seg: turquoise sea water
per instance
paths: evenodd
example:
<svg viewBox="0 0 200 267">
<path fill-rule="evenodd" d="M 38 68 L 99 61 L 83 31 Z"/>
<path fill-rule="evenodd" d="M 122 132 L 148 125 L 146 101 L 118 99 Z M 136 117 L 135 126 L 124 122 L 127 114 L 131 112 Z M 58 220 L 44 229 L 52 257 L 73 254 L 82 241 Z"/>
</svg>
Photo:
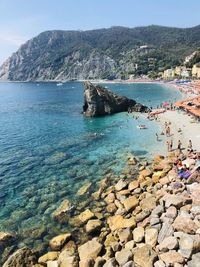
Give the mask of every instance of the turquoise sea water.
<svg viewBox="0 0 200 267">
<path fill-rule="evenodd" d="M 52 220 L 51 214 L 65 197 L 75 202 L 76 198 L 75 193 L 86 181 L 92 181 L 94 185 L 99 180 L 110 170 L 118 174 L 125 167 L 127 156 L 131 153 L 148 157 L 157 151 L 161 144 L 156 142 L 155 133 L 160 131 L 160 126 L 155 122 L 147 121 L 142 114 L 138 120 L 133 119 L 133 114 L 121 113 L 110 116 L 97 118 L 86 118 L 81 114 L 83 102 L 83 88 L 81 83 L 66 83 L 59 87 L 54 83 L 0 83 L 0 231 L 14 231 L 18 233 L 21 245 L 38 246 L 41 241 L 47 241 L 52 236 L 68 227 L 62 226 Z M 120 94 L 134 99 L 149 106 L 156 107 L 162 101 L 172 101 L 181 97 L 179 91 L 156 84 L 108 84 L 107 87 Z M 148 129 L 142 131 L 136 128 L 137 124 L 146 124 Z M 41 234 L 34 233 L 34 231 L 43 228 Z"/>
</svg>

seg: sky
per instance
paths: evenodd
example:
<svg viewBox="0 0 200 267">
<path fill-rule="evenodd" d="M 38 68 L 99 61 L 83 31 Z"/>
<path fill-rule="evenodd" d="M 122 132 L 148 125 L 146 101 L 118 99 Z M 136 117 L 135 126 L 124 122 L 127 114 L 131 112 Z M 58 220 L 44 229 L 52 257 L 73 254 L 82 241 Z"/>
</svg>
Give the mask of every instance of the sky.
<svg viewBox="0 0 200 267">
<path fill-rule="evenodd" d="M 199 13 L 200 7 L 200 0 L 0 0 L 0 64 L 21 46 L 20 45 L 42 32 L 48 30 L 85 30 L 103 28 L 107 28 L 113 26 L 123 26 L 132 27 L 152 25 L 158 25 L 179 27 L 183 28 L 188 27 L 192 27 L 200 24 L 200 17 Z"/>
</svg>

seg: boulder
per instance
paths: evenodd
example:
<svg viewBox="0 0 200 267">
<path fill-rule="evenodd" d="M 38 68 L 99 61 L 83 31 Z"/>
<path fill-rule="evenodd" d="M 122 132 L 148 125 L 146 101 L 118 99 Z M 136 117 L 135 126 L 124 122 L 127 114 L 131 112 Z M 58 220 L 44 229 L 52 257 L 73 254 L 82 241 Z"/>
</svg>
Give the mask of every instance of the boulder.
<svg viewBox="0 0 200 267">
<path fill-rule="evenodd" d="M 60 205 L 53 213 L 52 215 L 54 219 L 62 223 L 65 219 L 66 221 L 66 217 L 69 213 L 73 207 L 69 200 L 65 199 Z"/>
<path fill-rule="evenodd" d="M 139 203 L 138 199 L 134 196 L 130 196 L 132 197 L 129 197 L 122 201 L 123 204 L 126 210 L 126 211 L 130 211 L 134 209 L 138 204 Z"/>
<path fill-rule="evenodd" d="M 116 258 L 110 258 L 110 260 L 109 258 L 103 266 L 104 267 L 117 267 L 118 265 L 115 259 Z"/>
<path fill-rule="evenodd" d="M 163 261 L 159 260 L 154 263 L 154 267 L 166 267 L 165 263 Z"/>
<path fill-rule="evenodd" d="M 132 191 L 139 187 L 139 182 L 137 180 L 133 180 L 135 181 L 130 182 L 128 186 L 128 188 L 131 192 Z"/>
<path fill-rule="evenodd" d="M 156 206 L 156 201 L 155 197 L 151 196 L 147 197 L 141 200 L 140 205 L 143 210 L 147 209 L 148 210 L 153 210 Z"/>
<path fill-rule="evenodd" d="M 76 256 L 72 254 L 68 251 L 67 250 L 63 250 L 60 254 L 58 258 L 58 261 L 59 267 L 67 267 L 65 266 L 72 267 L 78 267 L 78 260 Z"/>
<path fill-rule="evenodd" d="M 95 259 L 96 259 L 100 252 L 102 248 L 102 245 L 95 239 L 91 239 L 93 240 L 89 241 L 82 245 L 78 247 L 78 251 L 80 259 L 80 260 Z"/>
<path fill-rule="evenodd" d="M 88 81 L 87 81 L 85 82 L 84 83 L 84 100 L 83 111 L 85 116 L 90 117 L 94 117 L 98 116 L 114 114 L 115 113 L 127 111 L 130 107 L 132 111 L 143 112 L 148 112 L 151 110 L 150 109 L 136 102 L 135 100 L 129 99 L 126 97 L 120 96 L 106 89 L 99 85 L 94 85 Z"/>
<path fill-rule="evenodd" d="M 127 186 L 127 182 L 121 179 L 120 179 L 115 186 L 115 190 L 117 191 L 121 191 L 123 189 Z"/>
<path fill-rule="evenodd" d="M 162 261 L 165 262 L 166 265 L 170 265 L 170 264 L 172 265 L 176 263 L 183 263 L 184 261 L 184 257 L 179 253 L 174 250 L 172 250 L 170 251 L 159 255 L 159 256 Z"/>
<path fill-rule="evenodd" d="M 196 251 L 199 251 L 200 249 L 200 236 L 198 235 L 181 234 L 179 242 L 179 246 L 180 250 L 179 251 L 182 256 L 186 258 L 190 258 L 191 254 Z"/>
<path fill-rule="evenodd" d="M 3 267 L 32 267 L 35 263 L 36 265 L 37 259 L 35 253 L 30 249 L 26 247 L 19 249 L 11 255 L 3 265 Z"/>
<path fill-rule="evenodd" d="M 70 239 L 71 235 L 70 233 L 65 233 L 67 234 L 62 234 L 55 237 L 50 240 L 49 244 L 52 250 L 58 251 L 56 250 L 61 250 L 61 249 L 68 240 Z"/>
<path fill-rule="evenodd" d="M 133 238 L 134 242 L 138 243 L 143 241 L 144 237 L 144 228 L 142 227 L 138 227 L 134 229 L 133 232 Z"/>
<path fill-rule="evenodd" d="M 153 267 L 153 263 L 154 263 L 157 256 L 157 255 L 154 250 L 153 250 L 151 246 L 147 245 L 145 245 L 140 248 L 136 249 L 134 253 L 134 262 L 140 266 L 141 267 Z"/>
<path fill-rule="evenodd" d="M 115 204 L 114 203 L 110 203 L 106 208 L 107 212 L 111 213 L 111 214 L 116 212 L 117 210 L 117 208 Z"/>
<path fill-rule="evenodd" d="M 158 237 L 158 230 L 155 228 L 147 228 L 145 231 L 145 243 L 153 247 L 156 245 Z"/>
<path fill-rule="evenodd" d="M 58 262 L 59 261 L 48 261 L 47 263 L 47 267 L 59 267 Z"/>
<path fill-rule="evenodd" d="M 121 244 L 126 243 L 130 240 L 132 239 L 132 234 L 130 228 L 125 228 L 127 229 L 121 229 L 117 230 L 117 234 L 121 243 Z"/>
<path fill-rule="evenodd" d="M 164 222 L 162 225 L 162 227 L 159 233 L 158 238 L 158 243 L 160 244 L 165 238 L 173 235 L 174 231 L 172 225 L 168 222 Z"/>
<path fill-rule="evenodd" d="M 165 207 L 168 208 L 171 206 L 176 206 L 174 207 L 180 208 L 184 204 L 186 200 L 185 199 L 182 195 L 174 195 L 168 194 L 165 201 Z"/>
<path fill-rule="evenodd" d="M 94 265 L 94 260 L 92 259 L 83 259 L 85 260 L 81 260 L 79 263 L 79 267 L 93 267 Z"/>
<path fill-rule="evenodd" d="M 88 209 L 85 210 L 85 211 L 80 214 L 79 213 L 78 219 L 82 222 L 80 223 L 85 223 L 89 220 L 91 219 L 95 216 L 93 212 L 92 212 Z"/>
<path fill-rule="evenodd" d="M 102 225 L 102 221 L 97 219 L 95 220 L 89 220 L 86 225 L 86 231 L 87 233 L 91 233 L 96 231 L 100 229 Z"/>
<path fill-rule="evenodd" d="M 185 233 L 191 234 L 195 234 L 198 228 L 198 227 L 194 221 L 187 217 L 177 216 L 173 224 L 174 229 L 178 230 L 176 231 L 181 231 Z"/>
<path fill-rule="evenodd" d="M 103 200 L 108 204 L 113 203 L 115 200 L 115 194 L 113 193 L 109 193 L 105 199 Z"/>
<path fill-rule="evenodd" d="M 177 211 L 176 207 L 172 206 L 170 206 L 166 211 L 165 217 L 166 216 L 168 218 L 174 219 L 174 217 L 175 219 L 177 215 Z"/>
<path fill-rule="evenodd" d="M 173 250 L 178 248 L 178 242 L 177 238 L 173 236 L 168 236 L 170 237 L 167 237 L 160 243 L 158 247 L 161 252 L 166 252 L 170 250 Z"/>
<path fill-rule="evenodd" d="M 110 229 L 112 230 L 110 231 L 114 231 L 120 229 L 127 228 L 131 227 L 129 228 L 135 227 L 136 224 L 134 218 L 132 217 L 128 219 L 123 218 L 123 216 L 119 215 L 116 215 L 109 217 L 107 221 L 108 224 Z"/>
<path fill-rule="evenodd" d="M 93 183 L 89 182 L 87 183 L 80 188 L 77 192 L 76 194 L 77 196 L 81 196 L 86 194 L 89 193 L 90 187 L 91 189 L 92 184 Z"/>
<path fill-rule="evenodd" d="M 7 246 L 13 242 L 15 238 L 16 238 L 14 234 L 6 232 L 1 232 L 0 230 L 0 248 L 3 247 Z"/>
<path fill-rule="evenodd" d="M 188 264 L 187 262 L 188 266 L 189 267 L 199 267 L 200 259 L 200 252 L 192 255 L 192 260 L 188 261 Z"/>
<path fill-rule="evenodd" d="M 38 259 L 38 263 L 43 264 L 45 265 L 48 261 L 52 261 L 57 260 L 59 256 L 59 252 L 49 252 L 45 254 Z"/>
<path fill-rule="evenodd" d="M 143 211 L 139 213 L 135 216 L 135 220 L 137 223 L 142 221 L 150 215 L 150 210 L 146 209 L 143 210 Z"/>
<path fill-rule="evenodd" d="M 122 249 L 122 250 L 115 253 L 115 258 L 117 262 L 118 262 L 120 266 L 124 266 L 127 262 L 133 258 L 133 256 L 132 252 L 128 249 Z"/>
<path fill-rule="evenodd" d="M 101 257 L 97 257 L 95 261 L 94 267 L 101 267 L 105 264 L 106 260 Z"/>
</svg>

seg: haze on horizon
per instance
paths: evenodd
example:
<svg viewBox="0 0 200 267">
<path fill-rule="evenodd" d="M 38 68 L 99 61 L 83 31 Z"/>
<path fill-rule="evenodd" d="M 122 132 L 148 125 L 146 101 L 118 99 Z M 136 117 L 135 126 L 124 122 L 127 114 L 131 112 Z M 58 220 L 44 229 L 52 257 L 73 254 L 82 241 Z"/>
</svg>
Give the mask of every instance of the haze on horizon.
<svg viewBox="0 0 200 267">
<path fill-rule="evenodd" d="M 42 32 L 48 30 L 89 30 L 103 28 L 108 28 L 112 26 L 119 26 L 132 27 L 152 25 L 159 25 L 185 28 L 200 25 L 199 18 L 200 3 L 196 0 L 177 0 L 176 2 L 173 0 L 164 1 L 156 0 L 142 0 L 138 1 L 132 0 L 125 0 L 121 1 L 111 0 L 103 0 L 99 1 L 89 0 L 75 0 L 71 1 L 67 0 L 52 1 L 46 0 L 32 0 L 28 1 L 24 0 L 0 0 L 0 22 L 1 26 L 0 37 L 0 64 L 21 46 L 20 45 Z"/>
</svg>

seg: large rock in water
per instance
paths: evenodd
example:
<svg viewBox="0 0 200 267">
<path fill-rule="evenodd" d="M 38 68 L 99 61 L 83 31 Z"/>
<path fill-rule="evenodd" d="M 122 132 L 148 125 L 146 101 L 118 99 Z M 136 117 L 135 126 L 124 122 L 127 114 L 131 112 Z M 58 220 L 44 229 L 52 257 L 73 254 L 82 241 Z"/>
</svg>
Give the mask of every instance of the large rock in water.
<svg viewBox="0 0 200 267">
<path fill-rule="evenodd" d="M 85 115 L 89 117 L 93 117 L 112 114 L 127 111 L 130 107 L 132 111 L 139 112 L 148 112 L 149 108 L 141 104 L 136 102 L 136 101 L 123 96 L 120 96 L 106 89 L 99 85 L 94 85 L 88 81 L 84 82 L 84 103 L 83 110 Z"/>
</svg>

